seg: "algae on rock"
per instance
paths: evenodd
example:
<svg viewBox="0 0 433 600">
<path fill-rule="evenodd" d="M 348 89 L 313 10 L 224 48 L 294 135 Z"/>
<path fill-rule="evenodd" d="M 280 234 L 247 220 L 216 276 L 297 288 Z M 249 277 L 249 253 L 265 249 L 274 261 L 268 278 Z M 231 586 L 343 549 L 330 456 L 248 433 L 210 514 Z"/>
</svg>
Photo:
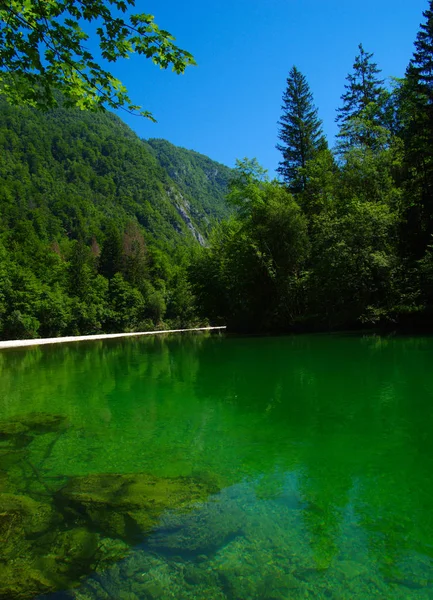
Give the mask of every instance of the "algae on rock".
<svg viewBox="0 0 433 600">
<path fill-rule="evenodd" d="M 73 478 L 56 495 L 56 503 L 68 518 L 76 519 L 77 515 L 85 518 L 88 524 L 107 535 L 131 541 L 154 528 L 162 514 L 168 510 L 183 510 L 195 503 L 207 500 L 210 494 L 218 490 L 208 482 L 204 483 L 188 477 L 170 478 L 160 478 L 145 474 L 122 475 L 117 473 Z"/>
</svg>

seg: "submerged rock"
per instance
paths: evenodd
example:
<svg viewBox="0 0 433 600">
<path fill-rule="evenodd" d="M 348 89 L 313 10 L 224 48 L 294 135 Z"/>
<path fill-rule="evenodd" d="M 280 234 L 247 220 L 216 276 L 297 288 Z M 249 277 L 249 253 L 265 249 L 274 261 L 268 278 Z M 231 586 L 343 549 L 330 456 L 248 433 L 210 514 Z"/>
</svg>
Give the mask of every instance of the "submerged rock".
<svg viewBox="0 0 433 600">
<path fill-rule="evenodd" d="M 29 428 L 20 422 L 12 420 L 10 421 L 0 421 L 0 440 L 8 440 L 15 437 L 19 435 L 25 434 L 29 432 Z"/>
<path fill-rule="evenodd" d="M 0 600 L 30 600 L 42 594 L 77 585 L 82 576 L 103 568 L 125 557 L 129 551 L 129 546 L 120 541 L 103 538 L 99 534 L 84 527 L 74 527 L 67 530 L 61 516 L 49 503 L 40 503 L 27 496 L 2 493 L 0 499 Z"/>
<path fill-rule="evenodd" d="M 131 547 L 126 542 L 136 541 L 137 536 L 150 531 L 158 522 L 165 511 L 181 510 L 186 512 L 192 504 L 205 500 L 216 490 L 209 481 L 203 482 L 193 478 L 159 478 L 149 475 L 112 475 L 108 474 L 73 478 L 59 491 L 51 494 L 49 489 L 45 489 L 46 501 L 42 502 L 30 496 L 0 492 L 0 600 L 30 600 L 61 589 L 70 589 L 78 585 L 83 577 L 94 572 L 100 572 L 128 555 Z M 44 428 L 58 426 L 60 421 L 53 420 L 45 422 Z M 3 472 L 1 481 L 7 482 L 7 474 Z"/>
<path fill-rule="evenodd" d="M 33 412 L 22 415 L 18 415 L 6 420 L 0 421 L 0 439 L 10 438 L 25 434 L 31 435 L 48 433 L 62 430 L 68 428 L 68 420 L 66 416 L 41 412 Z"/>
<path fill-rule="evenodd" d="M 162 520 L 161 531 L 156 533 L 149 538 L 148 543 L 150 547 L 156 550 L 163 550 L 182 554 L 186 552 L 195 554 L 212 553 L 242 533 L 246 518 L 244 513 L 235 502 L 225 501 L 222 506 L 218 501 L 210 502 L 187 514 L 170 514 Z"/>
<path fill-rule="evenodd" d="M 33 566 L 33 561 L 25 558 L 19 558 L 11 562 L 4 564 L 0 563 L 0 600 L 30 600 L 42 594 L 50 592 L 54 589 L 53 584 L 41 571 Z"/>
<path fill-rule="evenodd" d="M 2 493 L 0 499 L 0 600 L 24 600 L 51 589 L 48 579 L 35 565 L 38 555 L 35 551 L 35 540 L 49 531 L 58 524 L 59 519 L 52 507 L 47 503 L 40 503 L 27 496 Z"/>
<path fill-rule="evenodd" d="M 216 491 L 209 483 L 186 477 L 172 478 L 160 478 L 145 474 L 124 475 L 116 474 L 106 474 L 72 478 L 67 485 L 56 494 L 57 505 L 64 514 L 75 520 L 80 517 L 107 535 L 133 541 L 140 534 L 150 531 L 156 524 L 162 513 L 167 510 L 184 509 L 193 503 L 206 500 L 210 494 Z"/>
<path fill-rule="evenodd" d="M 46 433 L 61 432 L 68 427 L 68 422 L 66 417 L 62 415 L 54 415 L 46 413 L 29 413 L 25 415 L 21 415 L 5 420 L 0 421 L 0 471 L 6 471 L 11 466 L 24 459 L 26 447 L 31 443 L 35 436 L 41 435 Z"/>
<path fill-rule="evenodd" d="M 54 524 L 59 522 L 59 519 L 52 507 L 48 504 L 44 503 L 40 503 L 27 496 L 2 493 L 0 496 L 0 538 L 2 542 L 0 545 L 0 561 L 5 561 L 15 557 L 19 554 L 19 548 L 28 549 L 29 545 L 28 540 L 49 530 Z"/>
<path fill-rule="evenodd" d="M 125 557 L 129 551 L 129 547 L 118 540 L 102 539 L 100 535 L 83 528 L 77 528 L 64 531 L 58 530 L 48 535 L 15 558 L 4 563 L 0 560 L 0 600 L 30 600 L 43 594 L 48 594 L 57 590 L 71 588 L 78 585 L 83 577 L 97 570 L 102 570 Z"/>
<path fill-rule="evenodd" d="M 17 449 L 14 447 L 6 447 L 0 446 L 0 472 L 4 472 L 9 470 L 9 468 L 16 464 L 21 462 L 26 456 L 26 451 L 23 449 Z M 1 486 L 0 489 L 1 492 Z"/>
</svg>

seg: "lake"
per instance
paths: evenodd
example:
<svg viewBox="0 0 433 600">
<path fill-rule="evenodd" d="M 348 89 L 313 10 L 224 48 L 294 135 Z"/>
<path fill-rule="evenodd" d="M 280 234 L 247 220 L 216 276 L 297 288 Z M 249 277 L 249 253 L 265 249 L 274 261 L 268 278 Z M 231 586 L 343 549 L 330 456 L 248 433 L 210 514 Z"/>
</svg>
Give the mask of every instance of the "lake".
<svg viewBox="0 0 433 600">
<path fill-rule="evenodd" d="M 433 337 L 380 337 L 373 335 L 312 335 L 277 337 L 233 337 L 222 334 L 199 333 L 79 343 L 8 350 L 0 352 L 0 600 L 123 600 L 166 599 L 235 600 L 433 598 Z"/>
</svg>

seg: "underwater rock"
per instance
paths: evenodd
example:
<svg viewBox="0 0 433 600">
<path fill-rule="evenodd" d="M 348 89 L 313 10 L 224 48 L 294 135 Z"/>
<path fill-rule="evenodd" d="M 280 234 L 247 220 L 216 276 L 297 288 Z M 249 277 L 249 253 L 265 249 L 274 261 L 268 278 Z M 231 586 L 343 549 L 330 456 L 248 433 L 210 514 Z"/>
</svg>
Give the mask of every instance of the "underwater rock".
<svg viewBox="0 0 433 600">
<path fill-rule="evenodd" d="M 156 550 L 164 549 L 164 551 L 176 552 L 181 554 L 188 553 L 208 554 L 214 552 L 219 548 L 242 533 L 242 529 L 246 519 L 245 515 L 236 503 L 227 501 L 223 505 L 216 501 L 212 501 L 187 514 L 171 514 L 165 517 L 160 525 L 161 533 L 157 532 L 149 538 L 148 543 L 150 547 Z"/>
<path fill-rule="evenodd" d="M 118 474 L 100 474 L 73 478 L 56 495 L 57 507 L 68 517 L 74 520 L 78 517 L 85 518 L 90 524 L 111 537 L 117 537 L 127 540 L 134 540 L 139 535 L 152 529 L 164 511 L 172 509 L 184 509 L 192 503 L 203 501 L 215 490 L 209 488 L 209 484 L 185 477 L 173 478 L 160 478 L 145 474 L 122 475 Z"/>
<path fill-rule="evenodd" d="M 42 594 L 50 592 L 54 589 L 53 584 L 40 570 L 34 568 L 33 564 L 33 556 L 31 559 L 23 558 L 19 558 L 4 564 L 0 562 L 0 600 L 30 600 Z"/>
<path fill-rule="evenodd" d="M 3 436 L 8 437 L 15 436 L 27 433 L 34 434 L 41 434 L 60 431 L 68 427 L 69 424 L 66 416 L 41 412 L 33 412 L 22 415 L 18 415 L 6 420 L 0 421 L 0 438 Z"/>
<path fill-rule="evenodd" d="M 68 418 L 64 415 L 45 413 L 28 413 L 21 422 L 33 432 L 41 434 L 41 433 L 45 433 L 61 431 L 69 427 L 69 423 Z"/>
<path fill-rule="evenodd" d="M 0 496 L 0 538 L 3 542 L 0 546 L 0 557 L 4 549 L 4 541 L 7 532 L 9 532 L 9 536 L 18 529 L 22 531 L 26 537 L 42 533 L 48 530 L 52 525 L 55 520 L 55 514 L 50 504 L 40 503 L 27 496 L 2 493 Z"/>
<path fill-rule="evenodd" d="M 52 589 L 52 585 L 42 572 L 34 565 L 37 555 L 32 550 L 34 543 L 34 538 L 50 530 L 57 520 L 55 512 L 49 504 L 39 503 L 31 498 L 24 496 L 2 493 L 0 499 L 0 600 L 23 600 Z"/>
<path fill-rule="evenodd" d="M 429 581 L 425 578 L 421 579 L 417 579 L 416 577 L 407 578 L 399 577 L 387 577 L 385 582 L 389 583 L 404 587 L 411 590 L 421 590 L 425 588 L 429 585 Z"/>
<path fill-rule="evenodd" d="M 12 421 L 0 421 L 0 440 L 8 440 L 19 435 L 28 433 L 29 429 L 19 421 L 10 420 Z"/>
<path fill-rule="evenodd" d="M 76 527 L 65 531 L 63 522 L 59 522 L 59 517 L 49 505 L 42 505 L 29 498 L 3 493 L 0 497 L 0 538 L 3 542 L 0 548 L 0 600 L 30 600 L 39 595 L 78 585 L 83 576 L 105 568 L 122 559 L 129 553 L 129 546 L 118 540 L 103 538 L 98 534 L 83 527 Z"/>
<path fill-rule="evenodd" d="M 28 446 L 35 436 L 47 433 L 58 432 L 64 431 L 69 425 L 67 418 L 62 415 L 54 415 L 47 413 L 29 413 L 0 421 L 0 470 L 6 470 L 8 466 L 14 462 L 12 451 L 23 449 Z"/>
<path fill-rule="evenodd" d="M 0 421 L 0 469 L 5 470 L 12 464 L 18 461 L 13 461 L 13 452 L 24 448 L 31 442 L 32 438 L 29 434 L 29 429 L 24 425 L 18 422 L 10 421 Z"/>
<path fill-rule="evenodd" d="M 336 570 L 338 574 L 348 580 L 354 579 L 361 576 L 363 576 L 367 573 L 367 568 L 364 564 L 350 560 L 340 560 L 336 565 Z"/>
<path fill-rule="evenodd" d="M 78 584 L 82 577 L 92 572 L 101 570 L 124 558 L 129 552 L 129 546 L 120 541 L 102 537 L 98 534 L 83 527 L 78 527 L 63 531 L 57 531 L 49 546 L 42 545 L 44 552 L 43 556 L 39 556 L 35 562 L 46 578 L 55 582 L 55 587 L 70 587 Z"/>
<path fill-rule="evenodd" d="M 12 447 L 0 447 L 0 472 L 4 472 L 14 465 L 21 462 L 26 456 L 26 451 L 22 449 L 16 449 Z"/>
</svg>

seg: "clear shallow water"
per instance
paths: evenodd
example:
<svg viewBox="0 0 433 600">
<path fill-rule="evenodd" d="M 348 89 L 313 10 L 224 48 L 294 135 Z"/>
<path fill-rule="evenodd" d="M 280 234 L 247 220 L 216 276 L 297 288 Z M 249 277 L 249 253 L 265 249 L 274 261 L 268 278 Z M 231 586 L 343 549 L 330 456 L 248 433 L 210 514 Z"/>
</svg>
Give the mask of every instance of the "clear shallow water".
<svg viewBox="0 0 433 600">
<path fill-rule="evenodd" d="M 433 599 L 433 338 L 387 338 L 341 335 L 268 338 L 237 338 L 202 334 L 106 341 L 0 352 L 0 600 L 36 598 L 47 600 L 106 600 L 176 599 L 407 598 Z"/>
</svg>

